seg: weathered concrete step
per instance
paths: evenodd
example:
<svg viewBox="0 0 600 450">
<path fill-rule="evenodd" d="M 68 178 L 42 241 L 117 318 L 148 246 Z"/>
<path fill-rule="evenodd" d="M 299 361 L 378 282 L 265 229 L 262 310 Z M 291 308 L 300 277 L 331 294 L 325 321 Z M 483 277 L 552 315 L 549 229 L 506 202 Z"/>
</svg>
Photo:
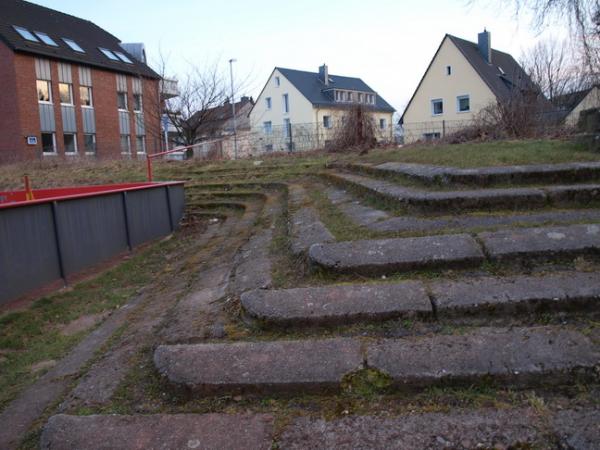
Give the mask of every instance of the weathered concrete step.
<svg viewBox="0 0 600 450">
<path fill-rule="evenodd" d="M 367 284 L 301 288 L 282 290 L 256 290 L 247 292 L 240 297 L 245 318 L 262 326 L 295 327 L 322 325 L 342 325 L 366 321 L 379 321 L 396 318 L 419 317 L 427 319 L 473 315 L 491 315 L 547 311 L 566 311 L 580 309 L 600 309 L 600 278 L 597 273 L 575 272 L 565 272 L 544 276 L 486 277 L 469 279 L 426 282 L 412 281 L 397 283 Z"/>
<path fill-rule="evenodd" d="M 134 416 L 104 415 L 80 416 L 58 415 L 51 417 L 44 429 L 39 447 L 43 450 L 70 450 L 74 449 L 103 450 L 134 450 L 197 449 L 261 449 L 268 450 L 272 448 L 273 432 L 273 417 L 265 414 L 245 415 L 210 414 L 188 414 L 168 415 L 138 415 Z"/>
<path fill-rule="evenodd" d="M 367 365 L 388 374 L 397 388 L 418 388 L 439 384 L 457 384 L 470 383 L 485 379 L 516 387 L 532 386 L 537 384 L 572 383 L 575 374 L 590 378 L 597 377 L 595 368 L 600 361 L 600 348 L 588 338 L 580 333 L 557 327 L 506 328 L 482 328 L 464 335 L 439 335 L 409 339 L 385 339 L 371 345 L 367 348 Z"/>
<path fill-rule="evenodd" d="M 600 179 L 600 162 L 592 162 L 553 164 L 483 167 L 464 169 L 440 166 L 406 163 L 389 162 L 373 166 L 364 164 L 349 165 L 350 169 L 376 174 L 398 174 L 416 179 L 430 184 L 432 183 L 446 185 L 456 183 L 468 185 L 486 186 L 499 183 L 525 183 L 534 182 L 538 183 L 551 182 L 587 182 L 592 179 Z"/>
<path fill-rule="evenodd" d="M 212 344 L 159 346 L 154 353 L 155 366 L 171 383 L 206 392 L 213 392 L 239 390 L 248 391 L 276 391 L 333 389 L 338 388 L 344 375 L 361 368 L 363 364 L 360 340 L 340 339 L 263 342 L 246 342 L 227 344 Z"/>
<path fill-rule="evenodd" d="M 231 209 L 241 211 L 245 210 L 248 206 L 246 204 L 237 202 L 217 201 L 193 201 L 188 203 L 188 206 L 191 207 L 205 209 L 217 209 L 221 208 L 226 209 Z"/>
<path fill-rule="evenodd" d="M 295 419 L 286 427 L 278 440 L 279 448 L 291 450 L 320 449 L 353 450 L 357 449 L 400 450 L 431 449 L 440 450 L 455 449 L 459 450 L 520 448 L 590 450 L 596 448 L 600 438 L 600 409 L 572 409 L 546 413 L 552 425 L 546 425 L 546 419 L 532 408 L 502 409 L 459 410 L 446 413 L 431 413 L 394 416 L 353 416 L 332 420 L 303 417 Z"/>
<path fill-rule="evenodd" d="M 383 320 L 401 317 L 412 317 L 417 315 L 432 316 L 432 306 L 423 283 L 412 281 L 394 284 L 350 285 L 280 290 L 256 290 L 247 292 L 241 296 L 241 303 L 247 318 L 265 325 L 290 326 L 345 324 L 366 320 Z"/>
<path fill-rule="evenodd" d="M 318 340 L 283 341 L 161 346 L 156 349 L 153 359 L 157 368 L 172 384 L 205 393 L 256 391 L 289 392 L 340 388 L 343 377 L 366 366 L 381 371 L 390 377 L 392 385 L 398 388 L 418 388 L 440 384 L 461 384 L 492 380 L 503 385 L 519 387 L 556 383 L 572 383 L 575 376 L 590 378 L 597 377 L 596 366 L 600 360 L 600 349 L 587 337 L 577 332 L 557 327 L 533 327 L 529 328 L 481 328 L 463 335 L 439 335 L 406 339 L 388 339 L 372 342 L 364 341 L 366 356 L 362 350 L 363 341 L 355 338 L 345 338 Z"/>
<path fill-rule="evenodd" d="M 309 251 L 309 261 L 316 266 L 331 272 L 370 275 L 375 275 L 403 271 L 442 267 L 451 268 L 460 268 L 477 266 L 484 262 L 485 257 L 478 243 L 470 236 L 466 234 L 455 234 L 412 238 L 350 241 L 327 244 L 314 244 Z"/>
<path fill-rule="evenodd" d="M 347 185 L 362 192 L 396 204 L 406 209 L 424 212 L 436 212 L 481 210 L 539 208 L 550 205 L 564 206 L 574 204 L 583 204 L 600 199 L 600 185 L 579 185 L 542 188 L 521 188 L 489 189 L 450 191 L 427 191 L 403 187 L 391 182 L 348 173 L 327 173 L 329 179 L 339 184 Z"/>
<path fill-rule="evenodd" d="M 303 207 L 293 214 L 290 220 L 291 250 L 294 255 L 304 255 L 313 244 L 318 243 L 328 243 L 335 242 L 335 238 L 331 233 L 319 219 L 318 215 L 314 208 L 310 207 Z"/>
<path fill-rule="evenodd" d="M 433 268 L 462 268 L 478 266 L 487 259 L 483 251 L 491 261 L 502 261 L 538 258 L 549 260 L 558 257 L 573 257 L 583 255 L 600 253 L 600 225 L 595 224 L 555 227 L 524 228 L 501 231 L 478 233 L 477 238 L 483 245 L 483 249 L 474 238 L 467 234 L 458 234 L 392 239 L 347 241 L 330 244 L 314 244 L 309 251 L 309 260 L 315 266 L 331 272 L 346 274 L 378 275 L 411 270 L 419 270 Z"/>
<path fill-rule="evenodd" d="M 430 282 L 428 286 L 438 317 L 451 316 L 458 316 L 466 314 L 486 314 L 547 311 L 552 310 L 595 309 L 600 308 L 600 277 L 598 273 L 576 272 L 565 272 L 542 276 L 519 276 L 499 278 L 491 277 L 476 278 L 459 281 L 451 280 Z"/>
</svg>

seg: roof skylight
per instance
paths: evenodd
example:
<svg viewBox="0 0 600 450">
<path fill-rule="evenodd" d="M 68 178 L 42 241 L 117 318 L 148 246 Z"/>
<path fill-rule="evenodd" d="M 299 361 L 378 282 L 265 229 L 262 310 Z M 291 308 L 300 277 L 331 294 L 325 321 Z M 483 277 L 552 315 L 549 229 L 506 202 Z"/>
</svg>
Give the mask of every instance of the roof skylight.
<svg viewBox="0 0 600 450">
<path fill-rule="evenodd" d="M 58 47 L 58 44 L 47 34 L 42 32 L 36 31 L 34 31 L 34 34 L 44 43 L 50 46 L 57 47 Z"/>
<path fill-rule="evenodd" d="M 39 42 L 35 35 L 32 34 L 28 29 L 21 27 L 17 26 L 13 26 L 13 27 L 18 34 L 24 39 L 33 42 Z"/>
<path fill-rule="evenodd" d="M 123 53 L 118 51 L 114 51 L 113 53 L 122 61 L 129 64 L 133 64 L 133 62 L 128 56 Z"/>
<path fill-rule="evenodd" d="M 62 38 L 63 41 L 73 50 L 80 53 L 85 53 L 85 52 L 74 40 L 66 38 Z"/>
<path fill-rule="evenodd" d="M 119 58 L 111 51 L 107 49 L 103 48 L 99 48 L 100 51 L 109 59 L 115 61 L 119 61 Z"/>
</svg>

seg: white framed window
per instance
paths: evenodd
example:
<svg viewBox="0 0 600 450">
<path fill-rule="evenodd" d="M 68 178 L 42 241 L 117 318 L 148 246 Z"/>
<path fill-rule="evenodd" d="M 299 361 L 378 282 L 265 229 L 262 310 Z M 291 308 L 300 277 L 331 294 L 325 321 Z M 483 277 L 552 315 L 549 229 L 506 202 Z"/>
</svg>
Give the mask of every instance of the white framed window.
<svg viewBox="0 0 600 450">
<path fill-rule="evenodd" d="M 73 96 L 72 85 L 68 83 L 59 83 L 59 87 L 60 103 L 64 105 L 73 105 Z"/>
<path fill-rule="evenodd" d="M 432 115 L 436 116 L 437 115 L 442 115 L 443 113 L 443 99 L 432 99 L 431 102 Z"/>
<path fill-rule="evenodd" d="M 47 34 L 42 32 L 36 31 L 34 31 L 34 34 L 44 43 L 50 46 L 54 47 L 58 47 L 58 44 Z"/>
<path fill-rule="evenodd" d="M 63 141 L 65 154 L 76 154 L 77 152 L 77 145 L 76 134 L 72 133 L 64 133 L 63 136 Z"/>
<path fill-rule="evenodd" d="M 107 49 L 103 48 L 98 48 L 100 52 L 104 54 L 109 60 L 116 61 L 120 61 L 118 57 L 111 51 Z"/>
<path fill-rule="evenodd" d="M 136 112 L 141 112 L 143 107 L 143 102 L 142 95 L 140 94 L 133 94 L 133 103 L 134 101 L 133 110 Z"/>
<path fill-rule="evenodd" d="M 283 123 L 284 129 L 284 136 L 286 139 L 290 137 L 291 127 L 290 119 L 284 119 Z"/>
<path fill-rule="evenodd" d="M 85 153 L 88 154 L 95 154 L 96 152 L 96 135 L 94 134 L 84 134 L 84 141 Z"/>
<path fill-rule="evenodd" d="M 13 26 L 13 27 L 18 34 L 24 39 L 28 41 L 35 42 L 39 42 L 38 38 L 26 28 L 17 26 Z"/>
<path fill-rule="evenodd" d="M 85 53 L 85 52 L 79 44 L 73 40 L 68 38 L 62 38 L 63 42 L 69 46 L 73 51 L 80 53 Z"/>
<path fill-rule="evenodd" d="M 145 136 L 141 135 L 137 135 L 139 136 L 136 136 L 136 149 L 138 154 L 144 154 L 146 153 Z"/>
<path fill-rule="evenodd" d="M 457 96 L 457 112 L 469 112 L 470 110 L 470 99 L 469 95 L 460 95 L 462 96 Z"/>
<path fill-rule="evenodd" d="M 51 105 L 52 101 L 51 82 L 47 80 L 36 80 L 36 86 L 38 97 L 38 103 L 47 103 Z"/>
<path fill-rule="evenodd" d="M 133 62 L 128 56 L 123 53 L 118 51 L 114 51 L 113 53 L 122 61 L 128 64 L 133 64 Z"/>
<path fill-rule="evenodd" d="M 446 65 L 446 75 L 448 76 L 452 75 L 452 66 L 448 65 L 447 67 Z"/>
<path fill-rule="evenodd" d="M 44 154 L 56 154 L 56 138 L 55 133 L 41 133 L 42 150 Z"/>
<path fill-rule="evenodd" d="M 385 118 L 380 118 L 379 125 L 380 129 L 382 129 L 383 130 L 387 128 L 387 122 Z"/>
<path fill-rule="evenodd" d="M 335 93 L 335 101 L 339 101 L 338 102 L 342 100 L 342 95 L 341 91 L 336 90 Z"/>
<path fill-rule="evenodd" d="M 80 89 L 80 101 L 82 106 L 87 107 L 93 107 L 93 101 L 92 88 L 88 86 L 80 86 L 79 91 Z"/>
<path fill-rule="evenodd" d="M 128 106 L 127 103 L 127 93 L 125 92 L 117 92 L 117 99 L 118 109 L 123 111 L 127 111 Z"/>
<path fill-rule="evenodd" d="M 274 80 L 275 81 L 275 85 L 276 87 L 280 87 L 281 83 L 280 77 L 278 76 L 276 76 Z"/>
<path fill-rule="evenodd" d="M 271 135 L 273 131 L 272 128 L 272 122 L 270 121 L 265 121 L 267 122 L 263 122 L 263 129 L 265 134 Z"/>
<path fill-rule="evenodd" d="M 441 133 L 437 132 L 433 132 L 429 133 L 424 133 L 423 136 L 424 139 L 429 142 L 435 140 L 437 140 L 441 138 Z"/>
<path fill-rule="evenodd" d="M 130 136 L 128 135 L 121 135 L 120 137 L 120 141 L 121 153 L 124 154 L 130 154 L 131 150 L 130 143 Z"/>
<path fill-rule="evenodd" d="M 363 103 L 363 95 L 362 93 L 358 93 L 357 95 L 357 99 L 358 103 Z"/>
<path fill-rule="evenodd" d="M 285 113 L 289 113 L 289 97 L 287 93 L 285 95 L 284 93 L 282 97 L 283 101 L 283 112 Z"/>
<path fill-rule="evenodd" d="M 268 97 L 265 99 L 266 107 L 269 110 L 273 109 L 272 108 L 272 98 L 270 97 Z"/>
<path fill-rule="evenodd" d="M 331 128 L 331 116 L 326 115 L 328 116 L 323 116 L 323 127 L 328 129 Z"/>
<path fill-rule="evenodd" d="M 351 92 L 347 92 L 346 95 L 346 101 L 348 102 L 352 102 L 353 100 L 353 93 Z"/>
</svg>

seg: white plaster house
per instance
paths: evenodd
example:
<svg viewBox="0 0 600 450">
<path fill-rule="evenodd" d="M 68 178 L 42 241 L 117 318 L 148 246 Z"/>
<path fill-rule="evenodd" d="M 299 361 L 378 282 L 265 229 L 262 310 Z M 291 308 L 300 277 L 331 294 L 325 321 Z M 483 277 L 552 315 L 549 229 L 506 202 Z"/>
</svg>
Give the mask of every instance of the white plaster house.
<svg viewBox="0 0 600 450">
<path fill-rule="evenodd" d="M 600 108 L 600 86 L 593 86 L 593 87 L 583 90 L 563 95 L 554 99 L 555 105 L 565 114 L 565 124 L 568 126 L 576 126 L 581 112 L 588 109 L 596 108 Z"/>
<path fill-rule="evenodd" d="M 295 137 L 307 139 L 303 148 L 319 148 L 324 146 L 335 128 L 340 125 L 350 106 L 360 104 L 370 113 L 376 125 L 379 141 L 391 141 L 393 137 L 393 128 L 392 117 L 395 110 L 375 91 L 359 78 L 348 77 L 329 74 L 327 65 L 322 65 L 317 73 L 276 67 L 273 71 L 250 112 L 250 121 L 253 128 L 263 134 L 264 150 L 282 150 L 287 145 L 290 131 L 292 135 L 292 146 Z M 306 144 L 310 139 L 310 146 Z"/>
<path fill-rule="evenodd" d="M 421 139 L 430 140 L 440 138 L 446 133 L 469 123 L 477 113 L 487 106 L 512 95 L 516 89 L 523 90 L 535 89 L 534 83 L 511 55 L 491 48 L 491 33 L 484 30 L 478 37 L 478 43 L 472 42 L 447 34 L 443 39 L 400 119 L 406 144 Z"/>
</svg>

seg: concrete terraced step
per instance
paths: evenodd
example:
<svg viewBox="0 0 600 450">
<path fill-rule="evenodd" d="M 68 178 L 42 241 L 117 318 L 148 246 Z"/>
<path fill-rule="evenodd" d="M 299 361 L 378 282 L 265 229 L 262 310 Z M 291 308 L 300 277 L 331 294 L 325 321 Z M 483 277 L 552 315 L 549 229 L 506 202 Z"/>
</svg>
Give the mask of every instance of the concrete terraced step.
<svg viewBox="0 0 600 450">
<path fill-rule="evenodd" d="M 524 228 L 476 234 L 477 240 L 467 234 L 458 234 L 390 239 L 349 241 L 327 244 L 314 244 L 309 251 L 309 260 L 315 266 L 334 273 L 370 275 L 379 275 L 402 271 L 436 268 L 464 268 L 478 266 L 487 259 L 494 261 L 517 261 L 534 258 L 550 259 L 600 253 L 600 224 L 595 224 L 552 227 Z"/>
<path fill-rule="evenodd" d="M 289 226 L 290 230 L 291 244 L 291 250 L 294 255 L 305 255 L 312 244 L 319 243 L 326 243 L 335 242 L 335 238 L 320 220 L 318 215 L 315 209 L 311 207 L 302 207 L 292 215 Z"/>
<path fill-rule="evenodd" d="M 559 186 L 543 188 L 522 188 L 488 189 L 449 191 L 429 191 L 403 187 L 391 182 L 348 173 L 327 173 L 329 179 L 339 184 L 348 185 L 365 193 L 396 204 L 407 209 L 425 212 L 439 212 L 505 209 L 520 209 L 541 208 L 549 205 L 562 206 L 580 203 L 586 203 L 600 199 L 600 185 L 585 185 Z"/>
<path fill-rule="evenodd" d="M 358 225 L 366 227 L 372 231 L 383 233 L 424 232 L 451 230 L 460 230 L 516 226 L 519 225 L 540 226 L 548 224 L 555 224 L 591 221 L 600 221 L 600 209 L 574 209 L 563 211 L 554 211 L 531 213 L 497 214 L 463 214 L 456 216 L 428 217 L 408 216 L 391 217 L 389 213 L 365 205 L 343 190 L 331 187 L 326 190 L 329 200 L 335 205 L 351 220 Z"/>
<path fill-rule="evenodd" d="M 424 282 L 412 281 L 393 283 L 315 287 L 280 290 L 256 290 L 243 293 L 241 300 L 245 318 L 264 326 L 294 327 L 320 325 L 342 325 L 365 321 L 380 321 L 394 318 L 415 317 L 427 318 L 457 316 L 468 314 L 479 315 L 505 314 L 554 310 L 591 309 L 600 308 L 600 278 L 596 273 L 576 272 L 566 272 L 545 276 L 485 277 L 472 279 Z"/>
<path fill-rule="evenodd" d="M 576 450 L 591 450 L 600 440 L 600 410 L 591 408 L 566 409 L 542 414 L 531 408 L 498 409 L 482 408 L 455 411 L 400 415 L 366 416 L 357 415 L 329 420 L 311 417 L 298 417 L 286 422 L 279 433 L 275 434 L 272 416 L 264 414 L 230 415 L 220 414 L 192 414 L 136 416 L 110 415 L 75 416 L 57 415 L 50 418 L 41 437 L 41 450 L 69 450 L 74 448 L 128 450 L 177 449 L 265 449 L 278 448 L 290 450 L 321 449 L 351 450 L 360 449 L 410 450 L 417 449 L 534 448 L 566 448 Z"/>
<path fill-rule="evenodd" d="M 170 383 L 205 393 L 210 392 L 268 391 L 287 392 L 339 388 L 344 376 L 366 366 L 384 372 L 396 388 L 420 388 L 431 385 L 472 383 L 491 379 L 507 386 L 532 386 L 542 384 L 573 382 L 575 374 L 587 378 L 598 377 L 594 369 L 600 360 L 600 349 L 587 337 L 577 332 L 558 327 L 533 327 L 529 328 L 480 328 L 465 335 L 439 335 L 423 337 L 374 341 L 348 338 L 284 341 L 159 346 L 154 353 L 155 366 Z"/>
<path fill-rule="evenodd" d="M 572 182 L 587 182 L 592 179 L 600 179 L 600 162 L 583 162 L 556 164 L 523 165 L 469 168 L 467 169 L 430 165 L 407 163 L 389 162 L 377 165 L 357 164 L 346 166 L 350 169 L 376 174 L 398 174 L 419 180 L 429 184 L 438 184 L 447 185 L 455 183 L 468 185 L 485 186 L 500 183 L 522 183 L 533 182 L 537 183 Z"/>
</svg>

